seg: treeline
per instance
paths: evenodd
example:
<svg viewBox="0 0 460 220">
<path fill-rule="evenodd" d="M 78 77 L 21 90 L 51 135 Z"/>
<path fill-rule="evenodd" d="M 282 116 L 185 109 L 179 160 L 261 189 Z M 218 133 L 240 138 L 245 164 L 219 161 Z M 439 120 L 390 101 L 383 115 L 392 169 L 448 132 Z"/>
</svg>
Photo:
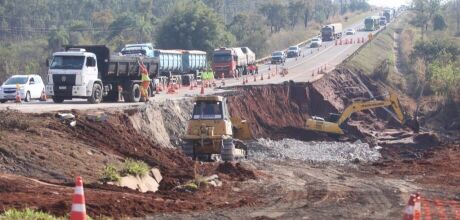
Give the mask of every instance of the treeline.
<svg viewBox="0 0 460 220">
<path fill-rule="evenodd" d="M 0 0 L 0 80 L 13 73 L 29 73 L 46 72 L 42 61 L 54 51 L 58 51 L 66 44 L 104 44 L 117 51 L 126 43 L 153 42 L 158 48 L 191 49 L 210 51 L 220 46 L 249 46 L 258 54 L 267 53 L 267 40 L 271 34 L 284 29 L 289 30 L 301 24 L 307 29 L 310 22 L 325 23 L 332 17 L 351 11 L 370 9 L 365 0 L 265 0 L 135 0 L 131 1 L 121 0 L 34 0 Z"/>
<path fill-rule="evenodd" d="M 459 30 L 459 23 L 458 12 L 459 8 L 458 1 L 451 1 L 444 4 L 439 0 L 413 0 L 413 10 L 416 16 L 412 20 L 411 24 L 416 27 L 420 28 L 420 39 L 414 44 L 412 52 L 410 55 L 410 63 L 416 79 L 417 84 L 413 94 L 419 98 L 422 96 L 436 94 L 445 97 L 450 104 L 454 101 L 458 103 L 460 99 L 460 61 L 458 57 L 460 54 L 460 44 L 458 40 Z"/>
</svg>

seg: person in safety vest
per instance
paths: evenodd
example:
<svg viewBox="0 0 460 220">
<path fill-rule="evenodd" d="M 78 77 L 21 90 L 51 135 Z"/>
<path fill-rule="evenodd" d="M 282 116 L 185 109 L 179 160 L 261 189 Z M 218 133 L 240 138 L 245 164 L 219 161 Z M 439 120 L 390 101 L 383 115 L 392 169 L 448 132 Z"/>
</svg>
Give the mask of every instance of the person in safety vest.
<svg viewBox="0 0 460 220">
<path fill-rule="evenodd" d="M 141 60 L 139 59 L 138 61 L 141 73 L 141 82 L 142 80 L 140 91 L 141 89 L 141 97 L 144 97 L 145 102 L 147 102 L 149 101 L 148 92 L 151 80 L 148 74 L 148 70 L 147 69 Z"/>
</svg>

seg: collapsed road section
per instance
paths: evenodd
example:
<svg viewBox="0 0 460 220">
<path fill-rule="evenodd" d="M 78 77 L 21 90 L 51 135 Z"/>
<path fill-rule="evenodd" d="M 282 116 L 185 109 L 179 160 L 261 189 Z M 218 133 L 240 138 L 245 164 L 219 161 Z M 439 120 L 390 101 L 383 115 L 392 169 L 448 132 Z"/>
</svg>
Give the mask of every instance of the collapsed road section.
<svg viewBox="0 0 460 220">
<path fill-rule="evenodd" d="M 204 163 L 194 161 L 179 149 L 186 132 L 186 126 L 192 112 L 193 101 L 189 99 L 151 103 L 141 107 L 122 109 L 109 109 L 102 111 L 75 111 L 41 114 L 28 114 L 11 111 L 2 111 L 0 123 L 1 132 L 0 159 L 0 210 L 31 207 L 63 217 L 70 211 L 73 180 L 77 176 L 84 177 L 88 212 L 89 216 L 138 217 L 155 216 L 174 219 L 193 216 L 216 218 L 221 215 L 243 217 L 241 213 L 247 213 L 251 217 L 289 218 L 298 215 L 324 219 L 332 218 L 334 213 L 326 212 L 332 208 L 338 211 L 343 218 L 366 218 L 376 216 L 382 219 L 400 217 L 402 196 L 410 190 L 421 189 L 425 184 L 452 192 L 459 179 L 458 171 L 453 168 L 458 162 L 458 145 L 452 144 L 443 148 L 437 135 L 426 132 L 416 133 L 400 125 L 382 108 L 353 113 L 347 122 L 350 133 L 338 138 L 306 130 L 306 120 L 314 116 L 324 117 L 331 113 L 340 113 L 344 108 L 358 99 L 369 98 L 369 94 L 359 81 L 363 82 L 377 98 L 392 90 L 366 77 L 352 74 L 346 70 L 334 72 L 313 83 L 299 83 L 291 82 L 275 85 L 236 87 L 222 95 L 226 97 L 230 115 L 245 119 L 255 140 L 248 143 L 249 159 L 231 163 L 212 162 Z M 127 161 L 144 161 L 149 168 L 157 168 L 163 176 L 156 193 L 141 193 L 136 190 L 105 184 L 102 177 L 107 170 L 123 169 Z M 417 166 L 419 171 L 426 173 L 436 171 L 426 163 L 440 167 L 435 176 L 426 179 L 420 174 L 412 171 L 410 167 Z M 408 98 L 400 95 L 401 105 L 410 113 L 414 108 Z M 372 213 L 359 213 L 358 205 L 363 206 Z M 442 191 L 430 192 L 437 196 L 442 195 Z M 71 123 L 66 119 L 68 115 L 72 115 Z M 453 160 L 449 164 L 443 160 Z M 386 211 L 381 210 L 381 203 Z"/>
</svg>

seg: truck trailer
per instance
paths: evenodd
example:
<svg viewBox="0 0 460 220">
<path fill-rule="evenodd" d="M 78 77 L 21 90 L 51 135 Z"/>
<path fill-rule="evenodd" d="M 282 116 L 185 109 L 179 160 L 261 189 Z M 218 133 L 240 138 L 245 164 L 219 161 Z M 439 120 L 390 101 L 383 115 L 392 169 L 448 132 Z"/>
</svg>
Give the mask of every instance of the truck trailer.
<svg viewBox="0 0 460 220">
<path fill-rule="evenodd" d="M 223 73 L 225 77 L 231 77 L 233 76 L 238 77 L 242 75 L 245 75 L 249 73 L 248 67 L 254 65 L 255 65 L 256 57 L 254 52 L 250 48 L 246 47 L 236 47 L 234 48 L 220 48 L 215 50 L 213 56 L 213 63 L 212 68 L 215 73 L 219 76 Z"/>
<path fill-rule="evenodd" d="M 330 24 L 325 26 L 321 28 L 321 33 L 322 41 L 331 41 L 342 37 L 342 24 L 340 23 L 333 23 L 335 24 Z"/>
<path fill-rule="evenodd" d="M 117 102 L 120 92 L 126 102 L 137 102 L 141 101 L 140 89 L 141 77 L 139 65 L 140 58 L 148 70 L 150 78 L 153 79 L 157 77 L 159 72 L 159 62 L 158 58 L 143 57 L 137 56 L 121 56 L 111 54 L 109 49 L 104 45 L 67 45 L 64 52 L 58 52 L 54 53 L 51 63 L 47 62 L 49 68 L 48 75 L 48 83 L 46 86 L 46 92 L 49 97 L 50 95 L 55 103 L 61 103 L 65 100 L 70 100 L 74 98 L 82 98 L 87 99 L 89 103 L 98 103 L 103 101 Z M 148 94 L 152 94 L 151 90 Z"/>
<path fill-rule="evenodd" d="M 379 29 L 380 27 L 380 17 L 378 16 L 372 16 L 364 19 L 365 31 L 374 31 Z"/>
</svg>

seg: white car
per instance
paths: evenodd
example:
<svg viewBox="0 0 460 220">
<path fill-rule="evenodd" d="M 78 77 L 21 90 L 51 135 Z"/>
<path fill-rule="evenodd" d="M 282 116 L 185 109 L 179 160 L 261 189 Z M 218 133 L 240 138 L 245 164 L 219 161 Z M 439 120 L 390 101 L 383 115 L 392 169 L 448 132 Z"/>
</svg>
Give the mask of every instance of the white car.
<svg viewBox="0 0 460 220">
<path fill-rule="evenodd" d="M 356 29 L 350 28 L 346 30 L 345 34 L 348 35 L 355 35 L 356 31 L 354 30 Z"/>
<path fill-rule="evenodd" d="M 1 85 L 0 90 L 0 103 L 4 103 L 10 100 L 15 100 L 17 92 L 16 90 L 17 84 L 19 87 L 19 95 L 24 102 L 28 102 L 34 99 L 40 99 L 45 88 L 43 81 L 39 75 L 13 75 Z"/>
<path fill-rule="evenodd" d="M 310 47 L 311 48 L 320 47 L 322 44 L 322 40 L 319 38 L 314 38 L 311 40 Z"/>
</svg>

